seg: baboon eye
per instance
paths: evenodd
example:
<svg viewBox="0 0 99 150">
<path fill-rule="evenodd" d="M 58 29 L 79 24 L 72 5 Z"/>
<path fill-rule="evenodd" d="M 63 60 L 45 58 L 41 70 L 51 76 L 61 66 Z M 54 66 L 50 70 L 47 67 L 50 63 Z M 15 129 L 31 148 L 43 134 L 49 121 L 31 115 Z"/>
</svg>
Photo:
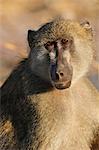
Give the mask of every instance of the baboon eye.
<svg viewBox="0 0 99 150">
<path fill-rule="evenodd" d="M 52 43 L 50 41 L 46 43 L 46 45 L 47 47 L 51 45 Z"/>
<path fill-rule="evenodd" d="M 45 44 L 44 45 L 47 50 L 52 50 L 50 49 L 54 47 L 54 42 L 51 42 L 49 41 Z"/>
<path fill-rule="evenodd" d="M 70 41 L 67 39 L 63 39 L 61 40 L 62 44 L 66 44 Z"/>
</svg>

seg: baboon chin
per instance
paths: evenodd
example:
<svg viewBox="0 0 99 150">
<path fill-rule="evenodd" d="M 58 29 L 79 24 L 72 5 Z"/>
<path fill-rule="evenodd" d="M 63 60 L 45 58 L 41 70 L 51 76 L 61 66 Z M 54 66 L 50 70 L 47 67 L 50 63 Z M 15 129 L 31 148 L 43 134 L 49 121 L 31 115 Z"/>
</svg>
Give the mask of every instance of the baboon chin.
<svg viewBox="0 0 99 150">
<path fill-rule="evenodd" d="M 69 81 L 65 83 L 56 83 L 54 84 L 55 88 L 60 89 L 58 90 L 62 90 L 70 87 L 71 83 L 71 81 Z"/>
<path fill-rule="evenodd" d="M 38 31 L 28 30 L 28 34 L 27 38 L 30 49 L 30 52 L 27 58 L 20 62 L 20 64 L 14 69 L 1 88 L 0 129 L 0 150 L 99 150 L 99 94 L 95 88 L 85 76 L 92 61 L 94 52 L 93 49 L 93 37 L 92 30 L 91 26 L 89 22 L 85 22 L 81 23 L 74 21 L 61 18 L 57 18 L 39 28 Z"/>
</svg>

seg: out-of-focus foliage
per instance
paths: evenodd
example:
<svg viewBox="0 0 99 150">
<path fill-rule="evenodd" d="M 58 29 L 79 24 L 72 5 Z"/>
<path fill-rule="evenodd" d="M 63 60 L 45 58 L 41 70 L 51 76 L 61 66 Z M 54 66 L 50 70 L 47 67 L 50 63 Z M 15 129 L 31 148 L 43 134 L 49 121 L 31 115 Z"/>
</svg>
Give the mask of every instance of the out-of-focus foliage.
<svg viewBox="0 0 99 150">
<path fill-rule="evenodd" d="M 26 57 L 29 51 L 29 50 L 26 38 L 27 38 L 27 30 L 30 29 L 36 29 L 41 25 L 50 20 L 54 17 L 61 15 L 67 18 L 81 20 L 81 21 L 86 20 L 90 21 L 94 29 L 95 34 L 96 48 L 96 56 L 93 64 L 92 65 L 91 69 L 89 74 L 90 78 L 99 89 L 99 77 L 98 73 L 99 65 L 98 66 L 99 60 L 99 50 L 98 52 L 99 46 L 99 41 L 98 43 L 99 35 L 99 0 L 82 0 L 84 1 L 78 0 L 27 0 L 1 0 L 0 3 L 0 15 L 1 19 L 0 38 L 0 84 L 2 84 L 9 74 L 13 68 L 22 58 Z"/>
</svg>

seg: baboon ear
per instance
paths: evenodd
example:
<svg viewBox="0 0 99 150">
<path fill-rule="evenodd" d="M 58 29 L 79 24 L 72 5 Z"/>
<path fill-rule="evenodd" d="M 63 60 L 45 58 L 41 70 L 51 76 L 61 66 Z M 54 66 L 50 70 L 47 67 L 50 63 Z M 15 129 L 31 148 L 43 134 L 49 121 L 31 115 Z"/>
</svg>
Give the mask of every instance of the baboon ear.
<svg viewBox="0 0 99 150">
<path fill-rule="evenodd" d="M 85 21 L 80 24 L 80 25 L 87 30 L 93 29 L 92 28 L 90 24 L 89 21 Z"/>
<path fill-rule="evenodd" d="M 36 34 L 36 31 L 32 30 L 28 30 L 27 40 L 28 40 L 29 45 L 30 47 L 33 42 L 35 38 L 34 38 Z"/>
</svg>

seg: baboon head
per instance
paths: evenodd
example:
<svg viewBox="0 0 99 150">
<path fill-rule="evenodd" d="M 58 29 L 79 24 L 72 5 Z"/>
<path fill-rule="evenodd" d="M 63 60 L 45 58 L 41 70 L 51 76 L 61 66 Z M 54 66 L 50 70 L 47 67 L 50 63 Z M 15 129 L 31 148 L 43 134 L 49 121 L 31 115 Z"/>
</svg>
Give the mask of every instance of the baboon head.
<svg viewBox="0 0 99 150">
<path fill-rule="evenodd" d="M 29 30 L 28 33 L 28 42 L 31 50 L 29 55 L 29 59 L 28 59 L 32 70 L 34 74 L 47 81 L 52 83 L 53 87 L 55 87 L 58 89 L 62 89 L 69 88 L 71 84 L 75 83 L 81 76 L 83 76 L 88 69 L 88 67 L 91 62 L 93 54 L 92 45 L 92 30 L 90 25 L 89 22 L 84 22 L 80 24 L 80 23 L 74 21 L 62 19 L 63 18 L 58 18 L 46 24 L 36 31 Z"/>
</svg>

